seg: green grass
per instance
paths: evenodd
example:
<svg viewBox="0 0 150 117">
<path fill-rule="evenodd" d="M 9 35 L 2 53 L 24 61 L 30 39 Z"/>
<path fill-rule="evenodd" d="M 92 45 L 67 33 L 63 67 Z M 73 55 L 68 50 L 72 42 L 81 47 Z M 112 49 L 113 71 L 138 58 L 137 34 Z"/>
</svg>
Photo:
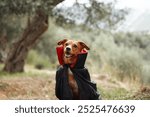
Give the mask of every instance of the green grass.
<svg viewBox="0 0 150 117">
<path fill-rule="evenodd" d="M 9 73 L 2 71 L 0 71 L 0 79 L 5 78 L 20 78 L 24 77 L 24 78 L 28 77 L 37 78 L 41 77 L 42 78 L 50 78 L 51 75 L 47 74 L 43 72 L 44 73 L 38 72 L 34 72 L 30 71 L 21 73 Z"/>
<path fill-rule="evenodd" d="M 4 64 L 0 63 L 0 71 L 4 66 Z"/>
<path fill-rule="evenodd" d="M 99 87 L 98 89 L 100 92 L 102 99 L 107 100 L 111 100 L 109 99 L 114 100 L 121 100 L 128 99 L 129 98 L 131 94 L 130 93 L 132 92 L 129 92 L 126 90 L 122 88 L 118 88 L 120 87 L 116 88 L 108 89 L 103 87 Z"/>
<path fill-rule="evenodd" d="M 20 72 L 16 73 L 10 73 L 3 71 L 2 70 L 4 66 L 4 64 L 0 64 L 0 79 L 3 78 L 14 78 L 18 77 L 16 78 L 20 77 L 18 78 L 25 77 L 30 77 L 34 78 L 39 77 L 46 78 L 50 78 L 51 75 L 49 73 L 41 72 L 43 70 L 39 70 L 35 69 L 33 65 L 26 65 L 24 69 L 25 69 L 25 72 L 18 73 Z"/>
</svg>

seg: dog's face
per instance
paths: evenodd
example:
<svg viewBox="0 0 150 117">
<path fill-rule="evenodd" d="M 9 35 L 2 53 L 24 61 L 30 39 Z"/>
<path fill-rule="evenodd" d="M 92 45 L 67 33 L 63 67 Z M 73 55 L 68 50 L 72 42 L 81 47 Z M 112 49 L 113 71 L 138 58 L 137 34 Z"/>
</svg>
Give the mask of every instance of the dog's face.
<svg viewBox="0 0 150 117">
<path fill-rule="evenodd" d="M 80 41 L 70 40 L 65 39 L 60 41 L 59 40 L 58 45 L 63 45 L 64 49 L 64 57 L 63 57 L 65 65 L 66 64 L 72 64 L 76 63 L 77 59 L 77 55 L 84 49 L 89 50 L 90 49 L 85 43 Z"/>
</svg>

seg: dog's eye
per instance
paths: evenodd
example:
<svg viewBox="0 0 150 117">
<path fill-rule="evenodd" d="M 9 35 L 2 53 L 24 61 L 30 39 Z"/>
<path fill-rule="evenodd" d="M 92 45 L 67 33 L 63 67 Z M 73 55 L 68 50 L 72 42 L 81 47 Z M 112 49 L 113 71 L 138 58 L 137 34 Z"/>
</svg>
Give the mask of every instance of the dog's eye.
<svg viewBox="0 0 150 117">
<path fill-rule="evenodd" d="M 74 48 L 77 48 L 77 45 L 73 45 Z"/>
<path fill-rule="evenodd" d="M 70 44 L 66 43 L 65 46 L 68 46 Z"/>
</svg>

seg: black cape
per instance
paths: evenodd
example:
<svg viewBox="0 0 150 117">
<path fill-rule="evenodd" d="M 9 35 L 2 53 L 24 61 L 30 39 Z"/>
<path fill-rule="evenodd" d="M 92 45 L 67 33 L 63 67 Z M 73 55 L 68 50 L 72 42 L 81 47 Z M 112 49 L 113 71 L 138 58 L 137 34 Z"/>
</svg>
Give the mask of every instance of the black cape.
<svg viewBox="0 0 150 117">
<path fill-rule="evenodd" d="M 56 73 L 56 80 L 55 93 L 57 98 L 61 100 L 72 100 L 73 98 L 73 96 L 70 87 L 69 89 L 68 78 L 68 67 L 71 70 L 77 83 L 79 90 L 80 94 L 79 98 L 81 99 L 79 100 L 98 100 L 99 98 L 99 93 L 97 92 L 97 88 L 95 83 L 90 81 L 92 80 L 91 79 L 88 71 L 84 66 L 87 55 L 87 52 L 85 52 L 83 53 L 78 55 L 78 59 L 74 67 L 72 68 L 68 65 L 64 64 L 59 66 Z M 58 60 L 59 59 L 61 58 L 59 53 L 57 49 Z M 59 61 L 60 63 L 60 60 Z"/>
</svg>

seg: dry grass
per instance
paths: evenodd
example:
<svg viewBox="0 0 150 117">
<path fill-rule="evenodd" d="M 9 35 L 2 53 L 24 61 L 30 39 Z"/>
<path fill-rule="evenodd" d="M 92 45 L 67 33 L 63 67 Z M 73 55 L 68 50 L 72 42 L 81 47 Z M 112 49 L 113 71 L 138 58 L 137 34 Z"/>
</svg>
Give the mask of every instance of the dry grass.
<svg viewBox="0 0 150 117">
<path fill-rule="evenodd" d="M 25 77 L 27 78 L 20 78 L 6 79 L 2 79 L 0 82 L 0 99 L 56 99 L 55 95 L 54 94 L 54 84 L 55 84 L 53 80 L 44 78 L 45 79 L 41 78 L 29 78 Z"/>
<path fill-rule="evenodd" d="M 43 70 L 37 70 L 30 67 L 25 68 L 27 69 L 25 73 L 15 74 L 0 73 L 0 99 L 38 99 L 36 100 L 43 99 L 48 99 L 53 100 L 57 99 L 55 95 L 55 71 Z M 99 92 L 101 93 L 102 99 L 111 100 L 115 99 L 119 100 L 126 99 L 150 99 L 150 88 L 146 87 L 147 88 L 140 88 L 140 86 L 136 84 L 129 84 L 129 82 L 121 82 L 112 78 L 107 74 L 91 74 L 91 77 L 97 84 Z"/>
<path fill-rule="evenodd" d="M 8 73 L 1 72 L 0 77 L 0 99 L 56 99 L 54 92 L 55 86 L 55 82 L 54 77 L 55 79 L 54 71 L 42 70 L 44 71 L 34 69 L 30 66 L 26 66 L 28 67 L 25 67 L 25 73 L 8 74 Z"/>
</svg>

